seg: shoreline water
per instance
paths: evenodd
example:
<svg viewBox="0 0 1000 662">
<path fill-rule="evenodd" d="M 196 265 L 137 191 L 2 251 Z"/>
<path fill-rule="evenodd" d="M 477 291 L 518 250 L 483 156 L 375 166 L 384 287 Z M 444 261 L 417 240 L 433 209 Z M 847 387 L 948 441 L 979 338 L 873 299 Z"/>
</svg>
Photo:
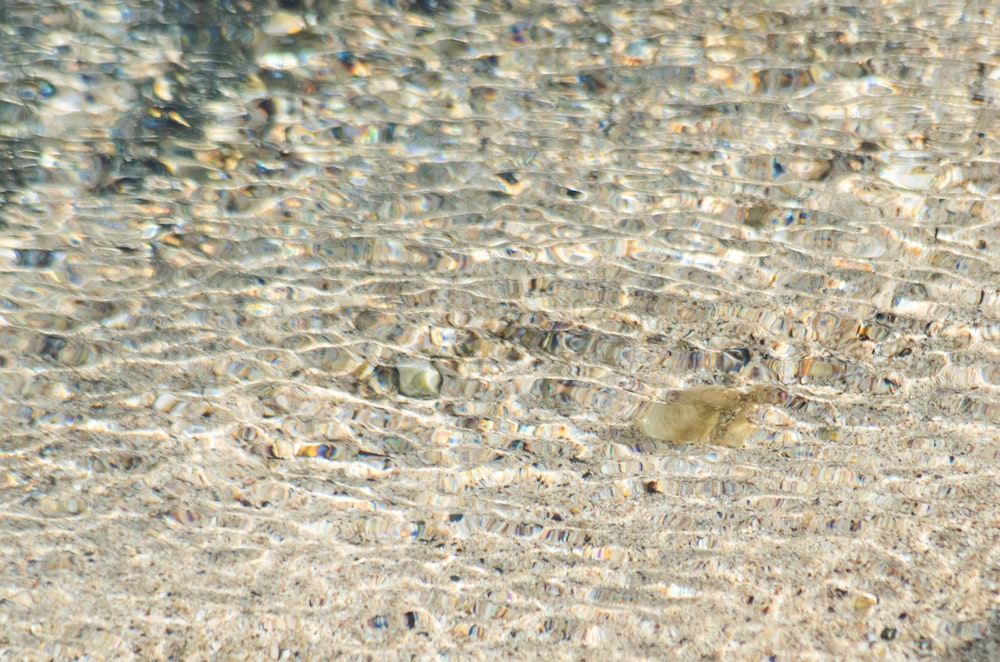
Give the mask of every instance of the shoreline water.
<svg viewBox="0 0 1000 662">
<path fill-rule="evenodd" d="M 869 3 L 851 8 L 808 2 L 789 7 L 545 3 L 257 2 L 200 8 L 175 1 L 120 3 L 7 2 L 0 10 L 0 624 L 0 658 L 438 657 L 584 657 L 607 650 L 627 659 L 800 657 L 989 659 L 998 656 L 998 327 L 996 120 L 999 35 L 988 3 Z M 658 437 L 675 416 L 700 418 Z"/>
</svg>

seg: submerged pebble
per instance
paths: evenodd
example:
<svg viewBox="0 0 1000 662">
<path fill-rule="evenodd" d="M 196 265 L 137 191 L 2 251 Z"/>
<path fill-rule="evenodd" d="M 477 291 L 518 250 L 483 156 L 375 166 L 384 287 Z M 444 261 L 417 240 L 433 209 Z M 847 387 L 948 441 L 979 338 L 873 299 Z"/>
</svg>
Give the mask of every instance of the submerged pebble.
<svg viewBox="0 0 1000 662">
<path fill-rule="evenodd" d="M 441 382 L 441 376 L 431 362 L 424 360 L 413 360 L 398 364 L 396 368 L 400 393 L 412 397 L 433 397 L 439 393 Z"/>
<path fill-rule="evenodd" d="M 673 401 L 665 403 L 650 403 L 641 410 L 636 422 L 641 433 L 646 436 L 661 441 L 678 444 L 714 444 L 731 447 L 742 447 L 756 428 L 747 417 L 749 409 L 760 402 L 763 391 L 759 389 L 744 393 L 736 389 L 714 386 L 697 386 L 677 394 Z"/>
</svg>

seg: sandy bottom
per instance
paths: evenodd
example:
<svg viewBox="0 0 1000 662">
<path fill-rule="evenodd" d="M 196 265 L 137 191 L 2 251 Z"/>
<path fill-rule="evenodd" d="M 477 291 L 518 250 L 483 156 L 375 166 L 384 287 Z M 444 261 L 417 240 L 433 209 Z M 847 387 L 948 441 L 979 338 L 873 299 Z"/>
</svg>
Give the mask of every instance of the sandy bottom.
<svg viewBox="0 0 1000 662">
<path fill-rule="evenodd" d="M 691 3 L 347 2 L 10 2 L 0 7 L 0 659 L 1000 659 L 1000 202 L 997 180 L 1000 31 L 992 2 L 868 3 L 852 8 L 814 2 L 698 7 Z"/>
</svg>

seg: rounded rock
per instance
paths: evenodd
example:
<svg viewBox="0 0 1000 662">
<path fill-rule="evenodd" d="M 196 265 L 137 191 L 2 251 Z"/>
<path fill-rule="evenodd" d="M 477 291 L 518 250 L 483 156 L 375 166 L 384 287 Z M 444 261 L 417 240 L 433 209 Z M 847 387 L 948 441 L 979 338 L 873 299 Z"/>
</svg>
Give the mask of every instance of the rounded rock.
<svg viewBox="0 0 1000 662">
<path fill-rule="evenodd" d="M 396 368 L 400 393 L 412 397 L 433 397 L 438 395 L 442 379 L 440 374 L 431 362 L 424 360 L 413 360 L 400 363 Z"/>
<path fill-rule="evenodd" d="M 675 444 L 715 444 L 731 447 L 742 447 L 749 436 L 755 431 L 755 427 L 747 418 L 747 411 L 759 397 L 758 393 L 743 394 L 738 390 L 715 386 L 698 386 L 677 394 L 673 401 L 666 403 L 650 403 L 642 408 L 636 422 L 640 432 L 650 438 Z"/>
</svg>

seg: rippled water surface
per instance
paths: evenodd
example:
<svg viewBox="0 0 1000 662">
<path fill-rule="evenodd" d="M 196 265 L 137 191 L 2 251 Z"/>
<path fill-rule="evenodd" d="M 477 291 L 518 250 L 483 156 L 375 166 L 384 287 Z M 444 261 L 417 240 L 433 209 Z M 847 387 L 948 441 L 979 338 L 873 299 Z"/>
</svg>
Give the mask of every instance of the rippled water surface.
<svg viewBox="0 0 1000 662">
<path fill-rule="evenodd" d="M 993 2 L 460 2 L 456 0 L 46 2 L 6 0 L 0 17 L 0 657 L 173 659 L 348 656 L 565 657 L 784 659 L 789 657 L 986 659 L 1000 655 L 1000 432 L 1000 117 L 1000 20 Z"/>
</svg>

